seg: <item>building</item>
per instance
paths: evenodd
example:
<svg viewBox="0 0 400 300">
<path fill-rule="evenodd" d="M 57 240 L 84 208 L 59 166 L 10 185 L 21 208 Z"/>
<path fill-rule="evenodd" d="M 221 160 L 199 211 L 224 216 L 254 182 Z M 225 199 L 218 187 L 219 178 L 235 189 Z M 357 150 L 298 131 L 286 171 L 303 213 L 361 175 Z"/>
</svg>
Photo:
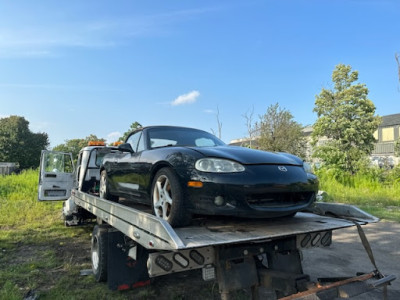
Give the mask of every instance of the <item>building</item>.
<svg viewBox="0 0 400 300">
<path fill-rule="evenodd" d="M 377 141 L 374 148 L 372 155 L 377 156 L 395 156 L 395 143 L 399 138 L 400 114 L 393 114 L 382 117 L 382 122 L 378 128 L 378 129 L 374 134 L 374 136 Z"/>
<path fill-rule="evenodd" d="M 399 158 L 395 154 L 395 144 L 398 139 L 399 141 L 400 134 L 399 130 L 400 126 L 400 114 L 393 114 L 391 115 L 382 116 L 382 122 L 379 126 L 377 130 L 374 134 L 374 136 L 377 141 L 372 152 L 371 157 L 372 161 L 376 164 L 380 166 L 384 164 L 392 166 L 399 163 Z"/>
</svg>

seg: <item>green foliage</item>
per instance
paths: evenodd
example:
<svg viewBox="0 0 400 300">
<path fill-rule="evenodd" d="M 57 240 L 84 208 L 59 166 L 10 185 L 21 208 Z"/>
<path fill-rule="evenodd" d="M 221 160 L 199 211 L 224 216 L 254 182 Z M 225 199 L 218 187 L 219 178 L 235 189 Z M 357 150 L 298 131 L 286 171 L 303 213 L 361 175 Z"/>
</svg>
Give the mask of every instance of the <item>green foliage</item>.
<svg viewBox="0 0 400 300">
<path fill-rule="evenodd" d="M 269 106 L 266 113 L 260 117 L 259 129 L 260 137 L 258 141 L 260 149 L 265 150 L 281 152 L 286 152 L 294 154 L 304 158 L 305 156 L 305 146 L 306 142 L 302 130 L 303 129 L 302 125 L 293 120 L 293 115 L 288 110 L 280 108 L 278 103 Z"/>
<path fill-rule="evenodd" d="M 16 116 L 11 116 L 9 117 L 0 119 L 0 162 L 18 162 L 21 169 L 36 168 L 39 166 L 41 150 L 45 149 L 49 145 L 47 133 L 34 133 L 29 130 L 29 122 L 24 117 Z"/>
<path fill-rule="evenodd" d="M 313 145 L 317 145 L 314 151 L 314 157 L 321 159 L 323 163 L 330 167 L 336 168 L 353 173 L 358 171 L 357 163 L 365 158 L 372 151 L 375 140 L 373 133 L 378 127 L 381 121 L 379 117 L 375 116 L 375 107 L 371 100 L 368 99 L 368 90 L 364 84 L 354 82 L 358 80 L 358 71 L 351 71 L 351 67 L 339 63 L 333 72 L 332 79 L 334 86 L 333 90 L 322 89 L 321 93 L 317 96 L 314 110 L 319 117 L 313 127 Z M 328 139 L 321 143 L 317 143 L 322 139 Z"/>
<path fill-rule="evenodd" d="M 65 143 L 63 144 L 58 145 L 53 148 L 53 151 L 59 151 L 61 152 L 72 153 L 73 159 L 77 159 L 79 152 L 82 148 L 88 146 L 89 141 L 101 141 L 105 142 L 105 139 L 101 138 L 99 138 L 95 135 L 92 134 L 83 139 L 75 139 L 65 140 Z"/>
<path fill-rule="evenodd" d="M 394 144 L 394 148 L 395 156 L 400 157 L 400 139 L 397 139 Z"/>
<path fill-rule="evenodd" d="M 353 204 L 363 206 L 386 208 L 391 206 L 400 207 L 400 166 L 391 170 L 387 170 L 376 167 L 370 167 L 360 170 L 357 174 L 353 174 L 337 169 L 332 169 L 320 168 L 317 172 L 320 182 L 320 189 L 325 191 L 329 196 L 330 201 L 336 202 Z M 400 214 L 398 218 L 400 221 Z"/>
<path fill-rule="evenodd" d="M 128 136 L 134 131 L 138 129 L 143 127 L 139 122 L 135 121 L 135 122 L 131 124 L 129 129 L 124 133 L 122 137 L 119 138 L 119 141 L 124 142 L 125 142 Z"/>
</svg>

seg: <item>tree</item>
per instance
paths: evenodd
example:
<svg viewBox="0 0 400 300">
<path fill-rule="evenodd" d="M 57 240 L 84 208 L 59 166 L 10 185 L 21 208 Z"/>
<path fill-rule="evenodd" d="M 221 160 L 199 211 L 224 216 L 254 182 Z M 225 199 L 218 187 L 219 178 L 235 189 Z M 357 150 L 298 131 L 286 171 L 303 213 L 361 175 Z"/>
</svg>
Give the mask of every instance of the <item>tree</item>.
<svg viewBox="0 0 400 300">
<path fill-rule="evenodd" d="M 280 108 L 278 103 L 269 106 L 266 113 L 260 117 L 259 127 L 258 132 L 259 130 L 260 137 L 258 141 L 260 149 L 265 150 L 291 153 L 299 156 L 305 159 L 306 142 L 302 131 L 303 127 L 302 125 L 293 120 L 293 115 L 288 110 Z"/>
<path fill-rule="evenodd" d="M 36 168 L 39 166 L 40 160 L 41 150 L 46 149 L 49 144 L 47 133 L 34 133 L 29 130 L 29 122 L 23 117 L 14 115 L 9 117 L 0 119 L 0 161 L 5 162 L 18 162 L 20 169 Z"/>
<path fill-rule="evenodd" d="M 212 134 L 216 136 L 220 139 L 222 138 L 222 123 L 219 118 L 219 107 L 217 107 L 216 120 L 217 120 L 218 130 L 218 136 L 212 128 L 211 129 Z"/>
<path fill-rule="evenodd" d="M 358 163 L 365 159 L 366 156 L 370 154 L 373 149 L 375 139 L 373 135 L 381 121 L 379 116 L 375 116 L 375 107 L 372 101 L 368 99 L 368 90 L 365 84 L 357 83 L 358 77 L 358 71 L 352 71 L 352 67 L 348 65 L 338 64 L 332 74 L 332 80 L 334 84 L 334 90 L 322 89 L 320 94 L 316 96 L 314 112 L 319 116 L 313 127 L 312 139 L 312 143 L 315 147 L 314 152 L 314 156 L 320 159 L 328 167 L 332 167 L 354 174 L 358 169 Z M 326 139 L 323 144 L 317 142 L 322 138 Z"/>
<path fill-rule="evenodd" d="M 83 147 L 88 146 L 89 142 L 92 141 L 101 141 L 105 142 L 105 139 L 101 138 L 99 138 L 95 135 L 94 134 L 90 134 L 90 135 L 83 139 L 75 139 L 65 140 L 65 143 L 63 144 L 58 145 L 53 148 L 54 151 L 58 151 L 63 152 L 72 153 L 74 159 L 77 159 L 79 152 Z"/>
<path fill-rule="evenodd" d="M 248 146 L 249 148 L 253 148 L 253 140 L 257 131 L 257 128 L 258 124 L 256 123 L 254 124 L 253 122 L 254 108 L 254 106 L 250 112 L 248 111 L 243 115 L 242 116 L 246 121 L 246 125 L 248 136 L 249 142 Z"/>
<path fill-rule="evenodd" d="M 125 142 L 125 141 L 130 134 L 131 133 L 136 130 L 143 127 L 139 122 L 135 121 L 135 122 L 131 124 L 129 130 L 124 133 L 122 137 L 119 138 L 119 141 L 124 142 Z"/>
</svg>

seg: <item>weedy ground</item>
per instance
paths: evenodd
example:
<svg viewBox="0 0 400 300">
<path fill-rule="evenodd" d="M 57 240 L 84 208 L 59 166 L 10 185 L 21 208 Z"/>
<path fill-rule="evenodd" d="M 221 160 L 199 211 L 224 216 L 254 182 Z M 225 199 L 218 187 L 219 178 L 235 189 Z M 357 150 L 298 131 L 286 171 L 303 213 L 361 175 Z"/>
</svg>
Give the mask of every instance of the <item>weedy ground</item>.
<svg viewBox="0 0 400 300">
<path fill-rule="evenodd" d="M 320 181 L 320 190 L 326 191 L 327 195 L 323 201 L 352 204 L 382 219 L 390 220 L 400 222 L 400 168 L 390 170 L 376 169 L 371 169 L 366 172 L 355 175 L 344 174 L 340 175 L 328 170 L 322 170 L 317 173 Z"/>
</svg>

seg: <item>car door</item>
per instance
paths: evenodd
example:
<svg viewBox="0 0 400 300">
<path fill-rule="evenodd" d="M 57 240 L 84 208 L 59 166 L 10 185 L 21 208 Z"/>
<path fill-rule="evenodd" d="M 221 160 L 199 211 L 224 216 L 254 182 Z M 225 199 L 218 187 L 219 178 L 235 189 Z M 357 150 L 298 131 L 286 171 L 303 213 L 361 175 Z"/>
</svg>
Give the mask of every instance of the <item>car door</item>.
<svg viewBox="0 0 400 300">
<path fill-rule="evenodd" d="M 138 131 L 130 135 L 126 141 L 126 143 L 130 144 L 133 152 L 123 152 L 117 155 L 117 160 L 116 165 L 117 173 L 113 182 L 117 181 L 118 189 L 124 194 L 126 194 L 135 199 L 140 201 L 142 199 L 140 190 L 141 178 L 142 175 L 140 171 L 140 159 L 141 153 L 143 149 L 143 144 L 142 131 Z"/>
<path fill-rule="evenodd" d="M 66 200 L 70 197 L 72 188 L 73 188 L 75 179 L 73 161 L 71 153 L 60 152 L 43 150 L 41 154 L 39 179 L 38 196 L 38 201 L 45 201 Z"/>
</svg>

